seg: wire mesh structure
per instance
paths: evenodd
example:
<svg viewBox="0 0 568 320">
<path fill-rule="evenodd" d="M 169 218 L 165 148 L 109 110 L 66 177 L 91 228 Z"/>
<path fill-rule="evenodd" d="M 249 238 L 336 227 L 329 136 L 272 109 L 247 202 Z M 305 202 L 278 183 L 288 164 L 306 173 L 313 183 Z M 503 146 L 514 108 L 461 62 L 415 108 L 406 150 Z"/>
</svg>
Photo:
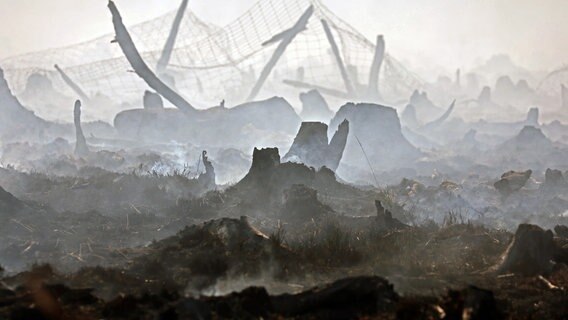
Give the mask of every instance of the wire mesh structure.
<svg viewBox="0 0 568 320">
<path fill-rule="evenodd" d="M 538 91 L 544 93 L 551 95 L 559 95 L 561 90 L 561 85 L 568 86 L 568 66 L 564 66 L 549 73 L 539 84 L 537 88 Z"/>
<path fill-rule="evenodd" d="M 289 46 L 271 74 L 258 99 L 274 95 L 296 94 L 299 90 L 285 85 L 282 80 L 299 80 L 303 82 L 341 90 L 344 86 L 339 70 L 320 20 L 326 20 L 331 28 L 352 81 L 356 87 L 366 88 L 376 45 L 331 12 L 318 0 L 261 0 L 235 21 L 222 28 L 203 22 L 188 10 L 185 15 L 167 72 L 170 84 L 191 103 L 202 108 L 213 105 L 224 99 L 232 105 L 244 102 L 254 85 L 263 68 L 272 55 L 278 42 L 263 47 L 263 43 L 275 35 L 293 26 L 310 5 L 314 5 L 314 12 L 305 31 L 299 34 Z M 17 95 L 25 92 L 29 83 L 30 76 L 40 74 L 49 79 L 56 91 L 70 97 L 76 96 L 52 66 L 57 63 L 89 95 L 105 95 L 115 101 L 138 103 L 147 87 L 143 81 L 130 71 L 130 67 L 116 43 L 111 43 L 114 35 L 107 35 L 91 41 L 72 46 L 28 54 L 7 59 L 0 63 L 4 69 L 10 86 Z M 129 28 L 130 32 L 146 63 L 154 69 L 159 60 L 176 12 L 175 11 L 158 18 Z M 396 99 L 409 96 L 413 90 L 422 87 L 422 81 L 391 56 L 387 54 L 381 71 L 380 90 L 386 99 Z"/>
</svg>

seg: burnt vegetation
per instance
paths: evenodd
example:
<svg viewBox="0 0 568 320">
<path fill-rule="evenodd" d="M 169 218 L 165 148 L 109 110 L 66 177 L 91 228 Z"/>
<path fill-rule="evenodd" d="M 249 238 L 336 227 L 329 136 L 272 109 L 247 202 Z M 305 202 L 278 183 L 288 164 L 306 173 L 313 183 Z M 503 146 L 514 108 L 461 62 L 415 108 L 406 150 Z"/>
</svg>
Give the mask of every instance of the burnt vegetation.
<svg viewBox="0 0 568 320">
<path fill-rule="evenodd" d="M 173 27 L 163 37 L 165 48 L 151 50 L 140 43 L 141 29 L 127 27 L 113 1 L 108 4 L 115 32 L 105 45 L 118 56 L 90 62 L 104 64 L 114 61 L 134 71 L 127 74 L 138 89 L 124 88 L 113 73 L 106 75 L 108 82 L 136 98 L 95 91 L 96 79 L 84 79 L 73 65 L 28 76 L 25 90 L 14 91 L 21 68 L 11 60 L 2 61 L 8 71 L 0 70 L 0 319 L 562 319 L 568 314 L 568 126 L 564 125 L 568 93 L 564 86 L 552 93 L 501 74 L 481 88 L 478 77 L 495 75 L 468 73 L 469 85 L 463 85 L 459 69 L 454 80 L 423 83 L 385 51 L 385 37 L 353 44 L 371 64 L 364 70 L 349 59 L 350 42 L 365 38 L 346 25 L 315 0 L 296 0 L 303 5 L 286 28 L 258 30 L 271 35 L 250 45 L 255 50 L 242 58 L 230 50 L 235 30 L 251 22 L 246 16 L 225 29 L 207 25 L 188 13 L 188 1 L 183 0 L 178 11 L 168 16 Z M 223 64 L 175 66 L 194 50 L 213 43 L 212 52 L 224 57 Z M 212 71 L 233 105 L 203 108 L 199 99 L 218 97 L 206 83 Z M 68 111 L 66 121 L 48 121 L 32 112 L 48 101 Z M 307 39 L 317 38 L 326 44 L 325 56 L 294 57 Z M 184 22 L 197 29 L 214 30 L 203 40 L 177 46 L 178 34 L 188 27 Z M 313 70 L 333 66 L 334 77 L 313 79 Z M 96 118 L 98 113 L 114 117 L 112 125 Z M 282 64 L 299 60 L 306 64 L 291 69 Z M 548 83 L 559 73 L 552 73 L 541 82 Z M 220 41 L 219 34 L 233 37 L 230 41 Z M 108 102 L 111 111 L 96 109 Z M 563 98 L 560 111 L 553 102 Z M 283 97 L 271 97 L 276 89 Z"/>
</svg>

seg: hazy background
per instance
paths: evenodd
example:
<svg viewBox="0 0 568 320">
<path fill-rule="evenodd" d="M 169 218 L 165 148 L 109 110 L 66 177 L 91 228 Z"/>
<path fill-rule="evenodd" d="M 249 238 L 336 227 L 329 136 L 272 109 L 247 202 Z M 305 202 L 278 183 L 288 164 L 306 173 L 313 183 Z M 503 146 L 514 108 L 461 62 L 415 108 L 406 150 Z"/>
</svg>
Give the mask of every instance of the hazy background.
<svg viewBox="0 0 568 320">
<path fill-rule="evenodd" d="M 328 7 L 371 39 L 380 33 L 386 36 L 388 51 L 421 73 L 442 68 L 450 71 L 459 67 L 467 69 L 498 53 L 510 54 L 514 62 L 533 70 L 550 70 L 568 63 L 568 18 L 568 0 L 420 0 L 322 0 Z M 0 0 L 0 59 L 17 54 L 81 42 L 113 31 L 105 0 Z M 202 18 L 222 26 L 236 18 L 258 0 L 192 0 L 189 7 Z M 128 25 L 147 20 L 177 8 L 181 0 L 116 0 Z"/>
</svg>

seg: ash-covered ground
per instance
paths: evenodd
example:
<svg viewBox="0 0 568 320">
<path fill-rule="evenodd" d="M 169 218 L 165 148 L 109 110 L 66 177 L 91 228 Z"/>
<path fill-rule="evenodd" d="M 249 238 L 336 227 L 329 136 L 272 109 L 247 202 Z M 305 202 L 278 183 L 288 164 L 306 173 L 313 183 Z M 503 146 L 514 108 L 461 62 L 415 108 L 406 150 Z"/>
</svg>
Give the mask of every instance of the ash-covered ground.
<svg viewBox="0 0 568 320">
<path fill-rule="evenodd" d="M 68 110 L 69 121 L 53 122 L 40 117 L 30 110 L 52 98 L 55 90 L 47 77 L 28 79 L 29 89 L 23 95 L 12 90 L 8 71 L 0 73 L 0 319 L 533 319 L 566 319 L 568 312 L 568 90 L 545 91 L 521 78 L 515 84 L 508 74 L 501 74 L 493 85 L 481 86 L 472 78 L 491 78 L 488 74 L 467 74 L 468 81 L 441 79 L 389 99 L 379 86 L 383 61 L 388 65 L 383 37 L 377 38 L 369 85 L 347 80 L 353 71 L 336 55 L 338 87 L 350 83 L 346 92 L 297 81 L 291 83 L 306 89 L 295 93 L 287 86 L 278 97 L 256 98 L 266 82 L 275 91 L 273 78 L 252 78 L 253 99 L 239 105 L 197 109 L 172 82 L 178 74 L 146 64 L 152 57 L 139 51 L 113 2 L 108 2 L 116 37 L 111 46 L 119 46 L 125 60 L 147 90 L 139 91 L 140 107 L 115 113 L 113 123 L 82 121 L 82 111 L 96 108 L 101 101 L 88 96 L 60 67 L 57 72 L 81 99 L 56 99 L 59 110 Z M 334 26 L 317 20 L 321 7 L 311 7 L 287 30 L 262 45 L 279 43 L 272 60 L 305 31 L 305 25 L 322 27 L 332 55 L 338 53 Z M 117 105 L 128 102 L 109 96 L 107 100 Z M 264 71 L 272 72 L 269 61 Z"/>
</svg>

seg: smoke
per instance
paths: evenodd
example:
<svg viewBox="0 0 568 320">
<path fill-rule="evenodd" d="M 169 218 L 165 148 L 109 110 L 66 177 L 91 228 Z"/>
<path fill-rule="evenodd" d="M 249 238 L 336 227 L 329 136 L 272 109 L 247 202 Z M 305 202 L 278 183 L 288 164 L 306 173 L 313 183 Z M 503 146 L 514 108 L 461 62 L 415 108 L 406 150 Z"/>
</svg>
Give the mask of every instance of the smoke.
<svg viewBox="0 0 568 320">
<path fill-rule="evenodd" d="M 510 54 L 515 62 L 536 70 L 550 70 L 565 62 L 568 49 L 568 39 L 563 35 L 568 23 L 563 14 L 568 11 L 568 2 L 561 0 L 549 0 L 544 3 L 536 0 L 464 1 L 436 0 L 432 1 L 358 0 L 348 2 L 337 0 L 323 0 L 324 4 L 371 39 L 378 34 L 385 34 L 387 42 L 387 50 L 411 65 L 426 77 L 432 72 L 447 71 L 475 66 L 478 62 L 498 53 Z M 37 1 L 29 0 L 2 0 L 0 4 L 0 18 L 4 25 L 0 32 L 0 58 L 26 52 L 77 43 L 112 31 L 104 1 L 98 0 L 74 1 L 70 0 Z M 256 0 L 197 0 L 191 2 L 190 8 L 205 20 L 222 26 L 239 16 L 253 4 Z M 177 0 L 151 0 L 142 2 L 133 0 L 118 0 L 127 22 L 138 23 L 174 9 L 180 4 Z M 14 36 L 14 30 L 19 30 L 18 36 Z"/>
</svg>

